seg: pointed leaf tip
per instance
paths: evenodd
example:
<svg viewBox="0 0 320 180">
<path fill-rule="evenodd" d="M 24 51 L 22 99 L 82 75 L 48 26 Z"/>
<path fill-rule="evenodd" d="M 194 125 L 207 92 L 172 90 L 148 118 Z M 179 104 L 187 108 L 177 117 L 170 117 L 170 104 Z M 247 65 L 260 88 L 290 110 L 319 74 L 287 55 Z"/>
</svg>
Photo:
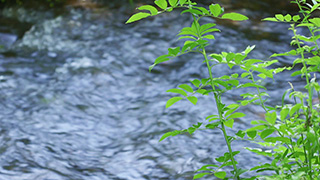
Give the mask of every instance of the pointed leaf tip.
<svg viewBox="0 0 320 180">
<path fill-rule="evenodd" d="M 147 17 L 151 15 L 152 14 L 142 12 L 138 12 L 140 13 L 137 13 L 131 16 L 126 22 L 126 24 L 134 22 Z"/>
</svg>

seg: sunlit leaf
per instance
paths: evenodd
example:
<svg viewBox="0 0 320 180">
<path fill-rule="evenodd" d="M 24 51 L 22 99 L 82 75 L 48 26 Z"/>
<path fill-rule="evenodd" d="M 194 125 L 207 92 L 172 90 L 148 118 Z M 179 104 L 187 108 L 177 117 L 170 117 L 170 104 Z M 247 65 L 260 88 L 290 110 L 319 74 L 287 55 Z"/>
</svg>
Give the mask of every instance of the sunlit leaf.
<svg viewBox="0 0 320 180">
<path fill-rule="evenodd" d="M 179 135 L 180 134 L 185 132 L 187 131 L 183 131 L 175 130 L 173 131 L 165 133 L 160 139 L 159 142 L 160 142 L 168 137 L 173 136 Z"/>
<path fill-rule="evenodd" d="M 227 19 L 237 21 L 249 20 L 247 19 L 249 18 L 244 15 L 237 13 L 231 12 L 233 13 L 227 13 L 223 14 L 221 18 L 223 19 Z"/>
<path fill-rule="evenodd" d="M 282 121 L 286 119 L 286 118 L 289 113 L 289 109 L 287 108 L 283 108 L 280 113 L 280 118 Z"/>
<path fill-rule="evenodd" d="M 178 0 L 169 0 L 169 2 L 170 6 L 175 7 L 177 4 Z"/>
<path fill-rule="evenodd" d="M 245 134 L 245 132 L 241 130 L 240 130 L 234 135 L 236 135 L 241 138 L 244 138 Z"/>
<path fill-rule="evenodd" d="M 158 12 L 158 10 L 154 7 L 150 5 L 145 5 L 141 6 L 137 9 L 142 10 L 146 10 L 150 11 L 151 15 L 156 15 Z"/>
<path fill-rule="evenodd" d="M 180 51 L 180 47 L 176 47 L 174 48 L 169 48 L 168 50 L 169 54 L 168 52 L 169 55 L 177 56 Z"/>
<path fill-rule="evenodd" d="M 203 14 L 201 11 L 194 9 L 188 9 L 183 11 L 182 10 L 181 14 L 187 13 L 188 12 L 192 14 L 200 15 L 204 15 Z"/>
<path fill-rule="evenodd" d="M 294 17 L 293 15 L 293 19 L 292 17 L 293 21 L 298 22 L 296 21 L 300 20 L 300 16 L 299 15 L 295 15 Z"/>
<path fill-rule="evenodd" d="M 260 133 L 260 137 L 263 139 L 272 134 L 275 130 L 273 129 L 267 129 L 265 130 Z"/>
<path fill-rule="evenodd" d="M 257 131 L 248 131 L 247 133 L 248 137 L 252 138 L 253 139 L 256 137 L 257 133 Z"/>
<path fill-rule="evenodd" d="M 178 86 L 178 87 L 187 91 L 188 92 L 193 93 L 193 91 L 192 87 L 186 84 L 182 84 Z"/>
<path fill-rule="evenodd" d="M 137 13 L 131 16 L 126 22 L 126 24 L 137 21 L 141 19 L 145 18 L 151 15 L 152 14 L 142 12 L 138 12 L 140 13 Z"/>
<path fill-rule="evenodd" d="M 222 10 L 220 5 L 218 4 L 211 4 L 209 7 L 210 11 L 213 15 L 214 16 L 216 17 L 220 15 L 221 14 L 221 10 Z"/>
<path fill-rule="evenodd" d="M 185 4 L 187 0 L 179 0 L 180 5 L 184 5 Z"/>
<path fill-rule="evenodd" d="M 276 112 L 271 112 L 273 113 L 267 112 L 265 115 L 266 120 L 272 125 L 274 125 L 276 121 L 277 115 L 276 117 Z"/>
<path fill-rule="evenodd" d="M 194 6 L 193 8 L 199 9 L 203 14 L 209 15 L 210 13 L 209 12 L 206 8 Z"/>
<path fill-rule="evenodd" d="M 175 103 L 183 99 L 182 97 L 173 97 L 169 99 L 166 104 L 166 108 L 168 108 L 174 104 Z"/>
<path fill-rule="evenodd" d="M 287 16 L 284 16 L 285 21 L 290 22 L 292 18 L 293 17 L 289 14 L 285 15 Z"/>
<path fill-rule="evenodd" d="M 216 38 L 212 35 L 205 35 L 207 36 L 203 36 L 202 38 L 207 39 L 214 39 Z"/>
<path fill-rule="evenodd" d="M 165 92 L 168 92 L 180 94 L 184 96 L 187 96 L 187 93 L 184 91 L 180 89 L 170 89 Z"/>
<path fill-rule="evenodd" d="M 290 143 L 291 142 L 289 138 L 285 137 L 270 137 L 263 139 L 267 142 L 273 142 L 274 143 L 278 141 L 285 143 Z"/>
<path fill-rule="evenodd" d="M 196 105 L 198 100 L 195 96 L 190 96 L 186 98 L 193 104 Z"/>
<path fill-rule="evenodd" d="M 214 171 L 212 169 L 208 169 L 208 167 L 220 167 L 218 165 L 210 164 L 206 165 L 205 165 L 200 168 L 194 172 L 205 171 Z"/>
<path fill-rule="evenodd" d="M 154 3 L 162 9 L 166 9 L 168 5 L 167 2 L 167 0 L 155 0 Z"/>
<path fill-rule="evenodd" d="M 278 20 L 283 21 L 284 20 L 284 16 L 281 14 L 276 14 L 275 16 Z"/>
<path fill-rule="evenodd" d="M 309 19 L 309 21 L 316 25 L 318 27 L 320 27 L 320 18 L 311 18 L 313 19 Z"/>
<path fill-rule="evenodd" d="M 234 113 L 227 117 L 227 119 L 240 118 L 246 116 L 244 113 L 237 112 L 235 113 Z"/>
<path fill-rule="evenodd" d="M 232 128 L 234 123 L 234 119 L 230 119 L 224 122 L 225 127 L 226 126 L 230 128 Z"/>
<path fill-rule="evenodd" d="M 277 19 L 272 17 L 268 17 L 268 18 L 261 19 L 264 21 L 268 21 L 277 22 L 278 20 Z"/>
<path fill-rule="evenodd" d="M 194 175 L 193 179 L 198 179 L 210 174 L 212 173 L 200 173 L 195 175 Z"/>
<path fill-rule="evenodd" d="M 293 106 L 290 111 L 290 116 L 291 116 L 295 113 L 300 109 L 302 105 L 301 104 L 297 104 Z"/>
<path fill-rule="evenodd" d="M 199 81 L 201 80 L 195 79 L 191 81 L 191 82 L 194 86 L 199 87 L 201 82 Z"/>
<path fill-rule="evenodd" d="M 215 172 L 214 174 L 217 178 L 224 179 L 226 175 L 226 172 L 224 171 L 217 171 L 219 172 Z"/>
</svg>

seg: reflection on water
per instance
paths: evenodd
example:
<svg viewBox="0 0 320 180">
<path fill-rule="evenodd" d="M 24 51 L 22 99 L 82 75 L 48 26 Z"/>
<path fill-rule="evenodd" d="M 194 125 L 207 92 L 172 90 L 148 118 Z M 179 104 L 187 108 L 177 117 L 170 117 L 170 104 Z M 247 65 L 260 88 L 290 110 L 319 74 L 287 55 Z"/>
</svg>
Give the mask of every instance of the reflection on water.
<svg viewBox="0 0 320 180">
<path fill-rule="evenodd" d="M 226 150 L 222 136 L 219 130 L 198 132 L 194 136 L 182 135 L 158 143 L 159 136 L 170 130 L 185 128 L 198 121 L 202 122 L 204 117 L 215 112 L 212 99 L 199 97 L 199 105 L 195 106 L 187 102 L 177 103 L 169 109 L 164 109 L 166 101 L 171 96 L 165 91 L 193 78 L 202 78 L 207 76 L 206 69 L 198 55 L 191 54 L 160 65 L 152 73 L 148 73 L 148 67 L 156 57 L 166 52 L 166 48 L 178 45 L 175 34 L 184 26 L 189 25 L 190 19 L 187 15 L 181 17 L 178 12 L 174 12 L 129 25 L 123 25 L 129 15 L 125 8 L 111 10 L 103 7 L 97 10 L 70 8 L 58 15 L 50 11 L 37 11 L 20 8 L 9 8 L 2 10 L 1 23 L 12 18 L 18 23 L 14 26 L 6 22 L 0 29 L 0 42 L 5 43 L 0 55 L 0 179 L 24 180 L 59 180 L 70 179 L 97 180 L 116 179 L 120 180 L 155 179 L 172 180 L 192 179 L 193 171 L 206 163 L 216 163 L 212 157 L 218 156 Z M 242 25 L 235 25 L 231 28 L 224 26 L 220 26 L 223 32 L 216 35 L 216 40 L 213 47 L 209 47 L 208 51 L 213 52 L 229 51 L 240 52 L 248 45 L 256 44 L 256 49 L 251 55 L 256 58 L 267 59 L 273 52 L 283 52 L 289 50 L 286 40 L 291 38 L 285 34 L 287 26 L 277 24 L 277 31 L 270 35 L 270 26 L 275 24 L 256 24 L 250 21 Z M 268 161 L 243 150 L 237 158 L 240 168 L 250 168 L 251 164 Z M 289 75 L 283 74 L 287 78 L 276 79 L 275 83 L 270 81 L 270 94 L 279 97 L 279 91 L 288 88 L 287 81 L 296 82 Z M 260 109 L 250 107 L 243 110 L 249 115 L 235 124 L 235 130 L 249 126 L 249 119 L 259 118 Z M 250 27 L 263 27 L 256 30 L 277 39 L 252 38 Z M 223 101 L 231 104 L 238 97 L 230 92 Z M 244 142 L 234 143 L 234 150 L 242 150 Z M 213 74 L 232 72 L 224 66 Z M 203 21 L 215 21 L 210 18 Z M 281 59 L 283 63 L 289 60 Z"/>
</svg>

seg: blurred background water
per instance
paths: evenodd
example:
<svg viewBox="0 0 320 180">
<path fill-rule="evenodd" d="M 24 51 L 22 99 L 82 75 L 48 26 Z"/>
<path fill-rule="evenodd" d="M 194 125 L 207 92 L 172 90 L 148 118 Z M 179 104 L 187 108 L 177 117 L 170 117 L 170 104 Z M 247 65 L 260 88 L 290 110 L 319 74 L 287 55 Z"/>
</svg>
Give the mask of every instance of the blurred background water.
<svg viewBox="0 0 320 180">
<path fill-rule="evenodd" d="M 0 57 L 0 180 L 159 180 L 175 180 L 192 179 L 194 171 L 203 165 L 217 163 L 213 158 L 223 154 L 227 150 L 220 130 L 197 131 L 193 136 L 182 135 L 157 143 L 162 134 L 171 130 L 187 128 L 197 122 L 205 122 L 205 117 L 216 112 L 212 98 L 198 96 L 199 100 L 197 107 L 186 101 L 180 102 L 165 110 L 165 101 L 172 96 L 165 91 L 191 79 L 207 77 L 206 66 L 202 63 L 202 57 L 195 54 L 186 55 L 157 66 L 151 74 L 147 70 L 155 58 L 167 52 L 167 48 L 179 45 L 176 35 L 181 28 L 190 25 L 191 17 L 186 14 L 180 16 L 178 11 L 163 14 L 133 24 L 125 25 L 125 21 L 134 13 L 134 7 L 151 1 L 137 1 L 132 5 L 126 1 L 69 1 L 64 4 L 50 8 L 26 3 L 22 5 L 3 5 L 0 12 Z M 288 26 L 280 23 L 261 22 L 260 19 L 281 12 L 289 12 L 295 9 L 287 3 L 270 0 L 257 1 L 251 0 L 221 0 L 227 11 L 236 11 L 249 16 L 250 20 L 242 23 L 222 22 L 207 18 L 203 22 L 215 22 L 223 32 L 215 34 L 216 40 L 208 49 L 209 53 L 225 51 L 241 52 L 249 45 L 257 45 L 250 56 L 256 59 L 268 60 L 270 55 L 290 50 L 291 35 L 287 30 Z M 267 103 L 274 105 L 278 103 L 283 92 L 289 88 L 288 81 L 292 82 L 298 89 L 304 86 L 300 79 L 290 77 L 290 73 L 284 73 L 273 81 L 265 81 L 272 99 Z M 255 146 L 246 142 L 234 142 L 234 149 L 243 151 L 236 158 L 241 168 L 250 168 L 254 164 L 266 162 L 270 160 L 243 150 L 243 146 Z M 250 120 L 261 119 L 262 109 L 252 106 L 242 109 L 248 116 L 237 120 L 233 129 L 243 129 L 250 126 Z M 237 96 L 245 90 L 227 93 L 222 100 L 228 104 L 241 99 Z M 232 72 L 226 66 L 213 71 L 214 75 Z M 291 64 L 291 59 L 279 58 L 279 67 Z M 200 1 L 209 5 L 212 1 Z M 231 135 L 236 130 L 230 130 Z"/>
</svg>

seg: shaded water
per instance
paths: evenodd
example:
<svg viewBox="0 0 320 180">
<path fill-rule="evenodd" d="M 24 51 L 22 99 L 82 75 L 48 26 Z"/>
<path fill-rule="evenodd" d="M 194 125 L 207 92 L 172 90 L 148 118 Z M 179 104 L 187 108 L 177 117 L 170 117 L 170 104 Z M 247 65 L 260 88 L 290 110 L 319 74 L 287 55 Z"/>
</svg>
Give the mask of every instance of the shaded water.
<svg viewBox="0 0 320 180">
<path fill-rule="evenodd" d="M 186 128 L 197 121 L 204 122 L 203 118 L 216 111 L 212 99 L 199 97 L 199 105 L 194 106 L 187 102 L 178 103 L 168 109 L 164 109 L 166 101 L 171 95 L 165 91 L 193 78 L 202 78 L 207 76 L 206 67 L 200 63 L 201 57 L 193 54 L 187 55 L 156 67 L 152 73 L 148 73 L 148 68 L 156 57 L 165 53 L 168 47 L 179 45 L 175 36 L 182 26 L 189 25 L 190 17 L 186 15 L 181 17 L 178 11 L 166 14 L 130 25 L 123 25 L 129 15 L 126 8 L 110 9 L 104 7 L 92 10 L 70 7 L 56 14 L 52 11 L 42 10 L 37 11 L 20 8 L 4 8 L 1 13 L 0 42 L 4 45 L 0 57 L 0 179 L 23 180 L 72 180 L 103 180 L 112 179 L 116 180 L 159 179 L 169 180 L 192 179 L 193 171 L 207 163 L 216 163 L 212 157 L 218 156 L 227 151 L 220 130 L 196 132 L 194 136 L 182 135 L 158 143 L 159 136 L 170 130 Z M 287 32 L 287 26 L 272 23 L 268 24 L 249 21 L 242 24 L 218 25 L 222 30 L 222 34 L 217 34 L 213 47 L 209 47 L 208 52 L 219 52 L 224 51 L 241 52 L 249 45 L 256 45 L 256 50 L 252 53 L 252 57 L 266 59 L 273 53 L 288 51 L 290 38 Z M 299 80 L 291 79 L 287 73 L 269 84 L 270 93 L 276 99 L 288 88 L 287 81 L 291 81 L 299 87 Z M 244 150 L 237 158 L 240 168 L 249 168 L 255 163 L 269 161 Z M 245 110 L 248 118 L 239 119 L 234 129 L 243 129 L 249 125 L 249 120 L 259 118 L 262 109 L 249 107 Z M 233 92 L 224 97 L 225 103 L 233 103 L 238 97 Z M 214 74 L 231 72 L 227 67 L 220 67 Z M 234 150 L 240 150 L 246 142 L 234 143 Z M 280 59 L 279 67 L 289 62 L 285 59 Z M 215 21 L 209 18 L 204 21 Z"/>
</svg>

